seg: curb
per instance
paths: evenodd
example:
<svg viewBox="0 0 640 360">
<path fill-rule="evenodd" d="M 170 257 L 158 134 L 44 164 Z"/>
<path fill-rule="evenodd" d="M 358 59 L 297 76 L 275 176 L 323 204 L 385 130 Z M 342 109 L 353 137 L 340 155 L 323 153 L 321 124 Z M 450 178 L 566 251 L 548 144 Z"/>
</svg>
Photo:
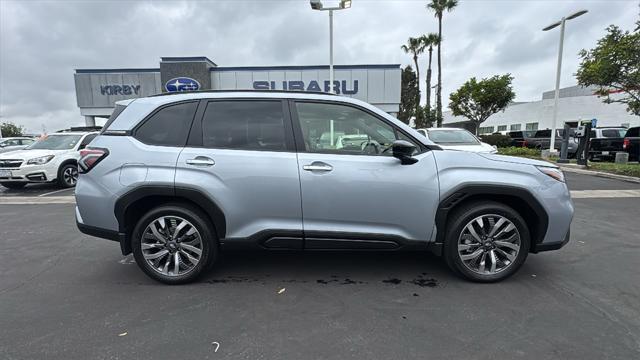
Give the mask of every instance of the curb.
<svg viewBox="0 0 640 360">
<path fill-rule="evenodd" d="M 595 176 L 620 180 L 640 184 L 640 178 L 635 177 L 616 174 L 598 171 L 589 170 L 578 168 L 574 165 L 569 165 L 569 166 L 562 164 L 556 164 L 564 171 L 581 174 L 585 174 Z"/>
</svg>

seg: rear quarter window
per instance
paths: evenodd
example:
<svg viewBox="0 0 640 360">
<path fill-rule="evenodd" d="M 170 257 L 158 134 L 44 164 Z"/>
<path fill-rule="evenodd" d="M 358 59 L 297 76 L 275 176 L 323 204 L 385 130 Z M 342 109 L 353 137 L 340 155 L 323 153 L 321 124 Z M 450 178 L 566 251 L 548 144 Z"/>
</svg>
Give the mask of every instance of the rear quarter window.
<svg viewBox="0 0 640 360">
<path fill-rule="evenodd" d="M 146 144 L 164 146 L 185 146 L 187 138 L 197 107 L 198 102 L 194 101 L 193 102 L 179 103 L 161 107 L 145 120 L 142 123 L 134 132 L 134 137 L 138 140 Z"/>
</svg>

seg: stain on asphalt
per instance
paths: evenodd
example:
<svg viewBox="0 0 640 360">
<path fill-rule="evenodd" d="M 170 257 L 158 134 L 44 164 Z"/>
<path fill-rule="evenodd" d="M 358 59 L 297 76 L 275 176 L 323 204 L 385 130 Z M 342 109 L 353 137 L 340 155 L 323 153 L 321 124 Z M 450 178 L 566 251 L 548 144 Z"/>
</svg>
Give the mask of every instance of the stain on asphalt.
<svg viewBox="0 0 640 360">
<path fill-rule="evenodd" d="M 438 286 L 438 282 L 436 279 L 419 277 L 419 278 L 412 280 L 411 283 L 417 285 L 421 287 L 436 287 Z"/>
<path fill-rule="evenodd" d="M 387 283 L 396 285 L 401 283 L 402 281 L 402 280 L 395 278 L 390 278 L 392 279 L 382 280 L 383 283 Z"/>
<path fill-rule="evenodd" d="M 365 284 L 368 282 L 353 280 L 349 278 L 345 278 L 344 280 L 340 280 L 336 275 L 335 278 L 332 274 L 332 279 L 328 280 L 320 279 L 316 280 L 316 283 L 325 285 L 327 284 L 334 283 L 342 285 Z"/>
</svg>

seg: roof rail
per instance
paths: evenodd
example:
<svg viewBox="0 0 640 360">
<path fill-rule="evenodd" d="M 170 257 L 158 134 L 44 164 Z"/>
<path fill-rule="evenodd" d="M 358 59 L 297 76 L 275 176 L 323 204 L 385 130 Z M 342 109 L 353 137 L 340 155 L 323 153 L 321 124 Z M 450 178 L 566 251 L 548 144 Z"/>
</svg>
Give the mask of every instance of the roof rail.
<svg viewBox="0 0 640 360">
<path fill-rule="evenodd" d="M 100 131 L 102 128 L 102 126 L 85 126 L 83 127 L 71 127 L 68 129 L 64 129 L 57 131 L 56 132 L 56 133 L 75 132 L 81 132 L 96 131 Z"/>
<path fill-rule="evenodd" d="M 184 94 L 213 93 L 298 93 L 322 95 L 331 95 L 335 96 L 336 94 L 324 92 L 314 91 L 288 90 L 272 90 L 250 89 L 245 90 L 201 90 L 183 91 L 175 92 L 161 93 L 148 96 L 151 97 L 156 97 L 163 96 Z"/>
</svg>

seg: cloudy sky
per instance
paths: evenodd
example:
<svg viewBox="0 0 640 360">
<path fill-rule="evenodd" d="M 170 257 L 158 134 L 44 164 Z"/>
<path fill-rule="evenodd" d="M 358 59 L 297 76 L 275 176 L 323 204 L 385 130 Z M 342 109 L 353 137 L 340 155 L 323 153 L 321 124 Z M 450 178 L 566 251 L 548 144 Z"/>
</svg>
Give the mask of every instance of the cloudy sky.
<svg viewBox="0 0 640 360">
<path fill-rule="evenodd" d="M 73 72 L 78 68 L 158 67 L 160 56 L 207 56 L 221 66 L 315 65 L 328 63 L 328 14 L 311 10 L 307 0 L 253 1 L 181 1 L 69 0 L 47 1 L 25 0 L 0 0 L 0 122 L 10 121 L 25 126 L 30 132 L 40 132 L 43 125 L 50 131 L 84 122 L 76 105 Z M 638 0 L 605 1 L 513 0 L 461 0 L 454 11 L 445 15 L 443 30 L 443 93 L 445 98 L 471 76 L 482 77 L 505 73 L 512 73 L 518 101 L 538 100 L 542 91 L 553 89 L 559 31 L 541 32 L 543 27 L 581 8 L 589 10 L 588 14 L 567 23 L 561 87 L 575 85 L 574 75 L 579 61 L 577 55 L 579 49 L 592 47 L 610 23 L 632 30 L 639 12 Z M 408 37 L 437 31 L 437 21 L 425 8 L 426 1 L 353 0 L 353 8 L 335 14 L 335 64 L 411 64 L 411 58 L 399 49 Z M 426 56 L 421 59 L 421 69 L 426 68 Z"/>
</svg>

